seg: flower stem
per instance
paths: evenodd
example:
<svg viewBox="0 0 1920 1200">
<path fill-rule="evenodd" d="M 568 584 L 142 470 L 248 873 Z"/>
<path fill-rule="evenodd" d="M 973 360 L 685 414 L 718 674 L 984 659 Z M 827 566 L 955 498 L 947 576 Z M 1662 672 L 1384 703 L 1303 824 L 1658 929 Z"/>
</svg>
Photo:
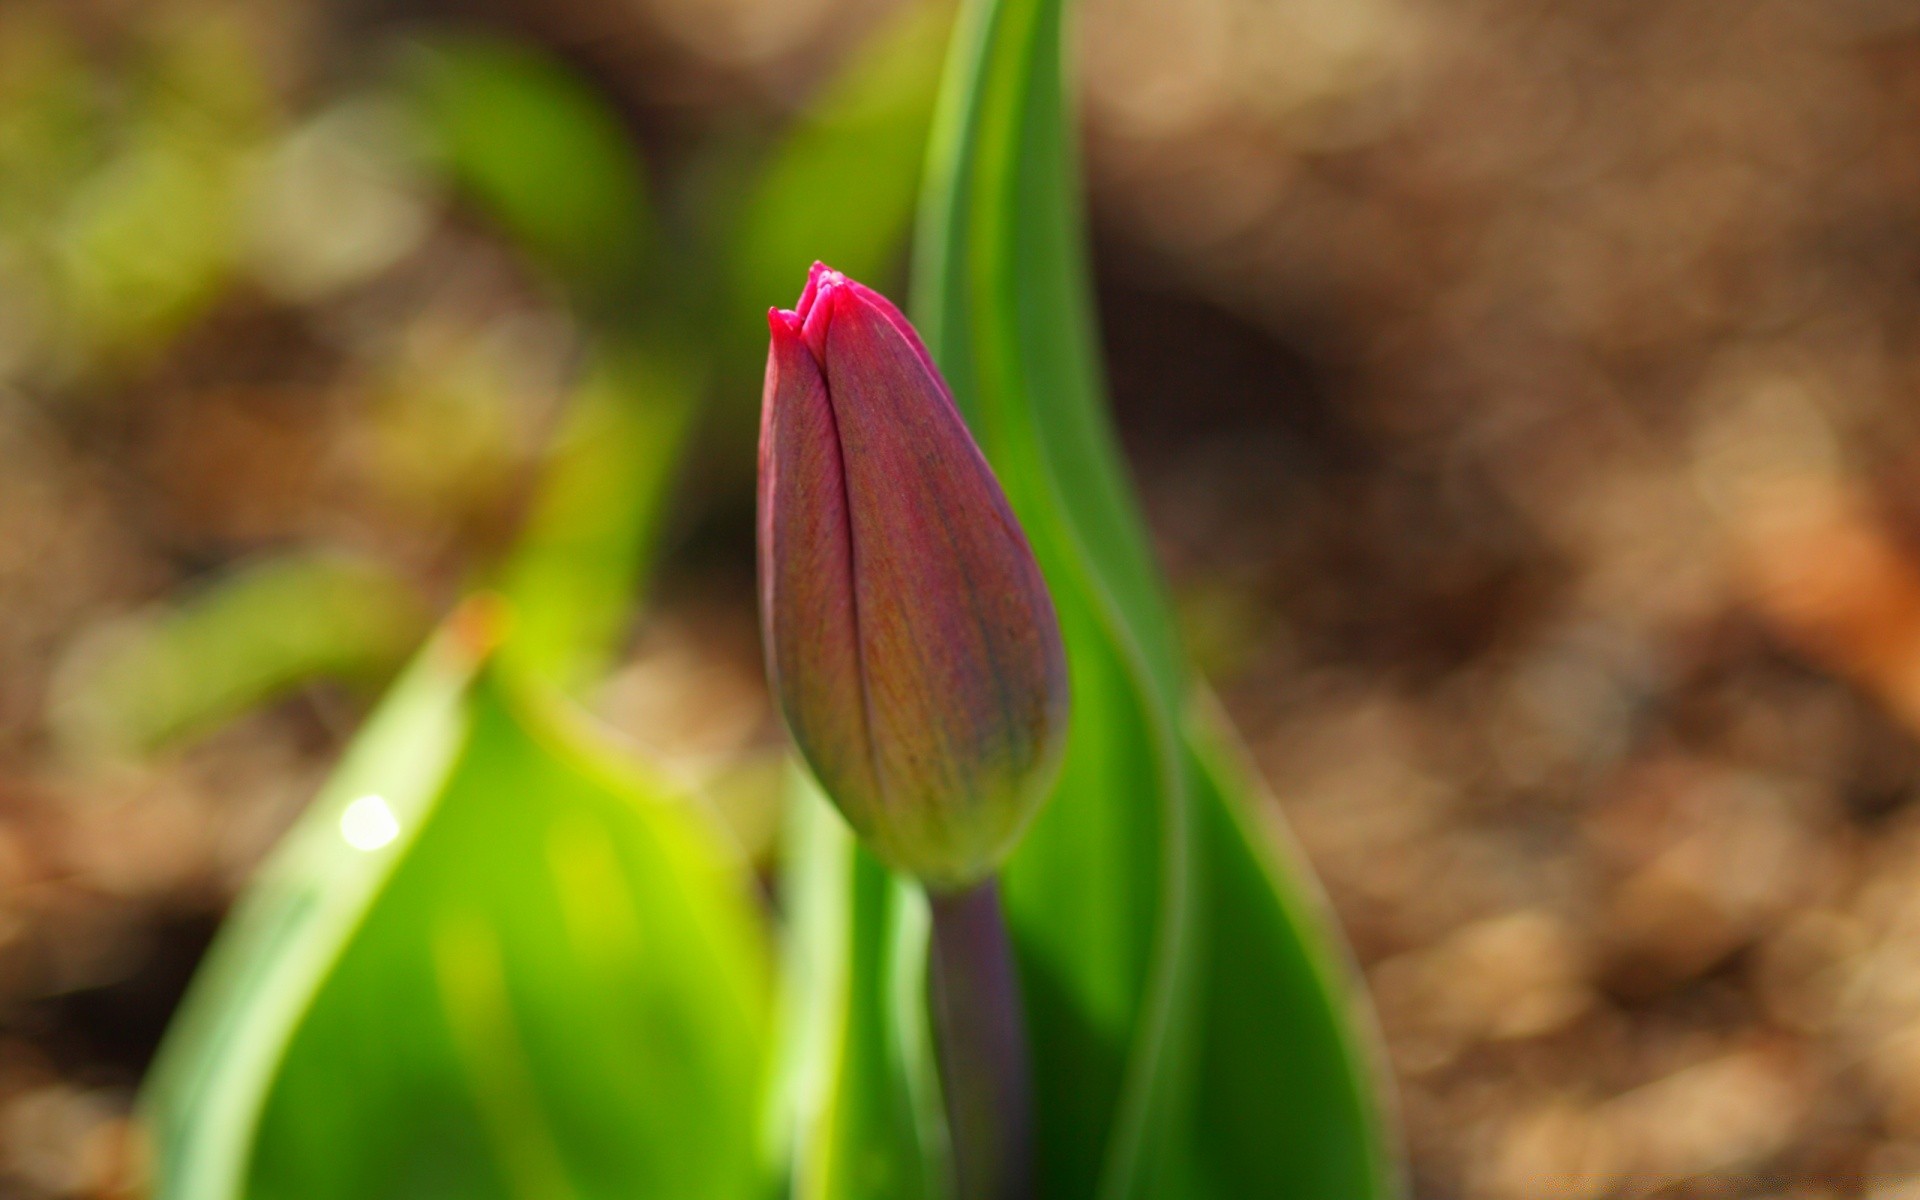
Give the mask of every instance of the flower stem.
<svg viewBox="0 0 1920 1200">
<path fill-rule="evenodd" d="M 1028 1051 L 1016 968 L 1005 924 L 997 881 L 992 879 L 963 892 L 930 894 L 931 918 L 930 990 L 938 1052 L 945 1091 L 959 1200 L 1029 1200 L 1032 1196 L 1032 1112 Z"/>
</svg>

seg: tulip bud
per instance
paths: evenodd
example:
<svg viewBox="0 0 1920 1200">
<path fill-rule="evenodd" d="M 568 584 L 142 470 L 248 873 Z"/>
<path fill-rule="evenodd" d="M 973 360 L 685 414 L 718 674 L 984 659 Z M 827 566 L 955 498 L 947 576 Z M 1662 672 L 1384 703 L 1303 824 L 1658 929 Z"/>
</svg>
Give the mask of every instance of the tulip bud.
<svg viewBox="0 0 1920 1200">
<path fill-rule="evenodd" d="M 773 309 L 760 442 L 758 534 L 762 626 L 770 678 L 794 741 L 849 823 L 882 860 L 940 889 L 963 888 L 988 876 L 1008 854 L 1046 793 L 1066 727 L 1067 689 L 1064 654 L 1053 604 L 1024 534 L 926 350 L 905 317 L 882 296 L 816 263 L 794 311 Z"/>
</svg>

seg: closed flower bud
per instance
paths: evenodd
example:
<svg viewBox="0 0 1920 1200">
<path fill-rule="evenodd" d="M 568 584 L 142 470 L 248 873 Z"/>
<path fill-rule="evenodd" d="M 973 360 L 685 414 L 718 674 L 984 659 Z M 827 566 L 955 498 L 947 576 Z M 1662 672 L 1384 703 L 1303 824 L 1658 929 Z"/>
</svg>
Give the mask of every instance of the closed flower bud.
<svg viewBox="0 0 1920 1200">
<path fill-rule="evenodd" d="M 997 481 L 953 404 L 948 388 L 910 324 L 885 297 L 816 264 L 794 311 L 773 310 L 760 443 L 758 531 L 761 612 L 769 675 L 793 739 L 848 822 L 882 860 L 942 890 L 970 886 L 993 872 L 1015 844 L 1050 784 L 1066 725 L 1068 684 L 1057 618 L 1037 563 Z"/>
</svg>

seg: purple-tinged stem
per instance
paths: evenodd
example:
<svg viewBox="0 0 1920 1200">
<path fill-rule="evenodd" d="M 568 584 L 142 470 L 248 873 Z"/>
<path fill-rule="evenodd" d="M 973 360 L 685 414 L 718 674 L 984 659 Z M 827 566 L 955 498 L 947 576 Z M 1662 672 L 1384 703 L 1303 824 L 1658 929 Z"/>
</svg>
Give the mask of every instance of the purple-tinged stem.
<svg viewBox="0 0 1920 1200">
<path fill-rule="evenodd" d="M 1034 1193 L 1030 1067 L 1018 977 L 1004 919 L 997 880 L 991 879 L 963 892 L 930 894 L 931 918 L 930 995 L 957 1180 L 957 1200 L 1030 1200 Z"/>
</svg>

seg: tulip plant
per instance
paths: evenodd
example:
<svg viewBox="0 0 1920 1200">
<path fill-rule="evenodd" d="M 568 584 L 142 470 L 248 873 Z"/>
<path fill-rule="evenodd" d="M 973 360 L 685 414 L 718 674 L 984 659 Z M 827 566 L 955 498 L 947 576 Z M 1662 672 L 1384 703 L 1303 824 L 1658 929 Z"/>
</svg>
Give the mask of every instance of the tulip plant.
<svg viewBox="0 0 1920 1200">
<path fill-rule="evenodd" d="M 928 156 L 909 317 L 872 289 L 816 264 L 793 309 L 772 311 L 760 443 L 759 568 L 768 677 L 795 747 L 779 876 L 763 889 L 700 806 L 614 748 L 512 649 L 529 616 L 482 594 L 456 611 L 370 719 L 331 781 L 241 899 L 181 1011 L 142 1099 L 160 1200 L 667 1197 L 691 1200 L 1386 1199 L 1401 1187 L 1366 1015 L 1339 942 L 1179 647 L 1104 410 L 1062 64 L 1063 0 L 966 0 L 958 17 Z"/>
<path fill-rule="evenodd" d="M 969 434 L 933 361 L 908 321 L 883 297 L 816 262 L 795 310 L 773 309 L 760 458 L 759 542 L 763 632 L 769 673 L 794 740 L 830 798 L 876 857 L 927 887 L 932 921 L 930 979 L 957 1179 L 964 1197 L 1031 1195 L 1029 1070 L 1012 957 L 993 874 L 1014 847 L 1056 774 L 1067 718 L 1067 669 L 1058 624 L 1040 569 L 991 469 Z"/>
</svg>

